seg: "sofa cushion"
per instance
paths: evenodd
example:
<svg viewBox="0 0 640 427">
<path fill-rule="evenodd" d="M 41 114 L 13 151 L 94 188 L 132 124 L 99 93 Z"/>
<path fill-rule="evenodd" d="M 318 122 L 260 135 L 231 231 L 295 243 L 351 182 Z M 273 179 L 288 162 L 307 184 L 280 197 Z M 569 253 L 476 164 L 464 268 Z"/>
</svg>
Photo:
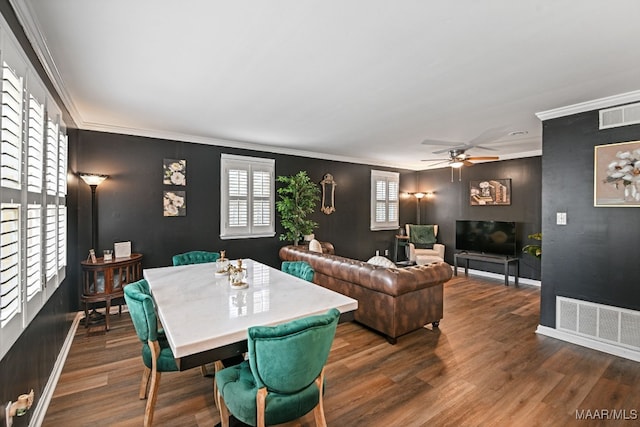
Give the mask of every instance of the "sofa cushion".
<svg viewBox="0 0 640 427">
<path fill-rule="evenodd" d="M 319 253 L 323 253 L 322 247 L 319 241 L 315 239 L 312 239 L 309 243 L 309 250 L 315 252 Z"/>
<path fill-rule="evenodd" d="M 383 256 L 375 256 L 366 261 L 370 264 L 382 267 L 389 268 L 396 268 L 396 266 L 392 261 L 387 258 Z"/>
<path fill-rule="evenodd" d="M 415 247 L 419 249 L 432 249 L 436 239 L 435 233 L 433 225 L 410 225 L 409 242 L 414 244 Z"/>
</svg>

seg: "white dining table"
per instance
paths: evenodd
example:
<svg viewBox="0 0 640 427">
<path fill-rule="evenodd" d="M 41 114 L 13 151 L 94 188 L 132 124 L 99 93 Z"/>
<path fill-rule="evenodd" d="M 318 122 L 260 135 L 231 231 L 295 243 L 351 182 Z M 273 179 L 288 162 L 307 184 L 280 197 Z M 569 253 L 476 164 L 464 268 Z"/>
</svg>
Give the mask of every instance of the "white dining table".
<svg viewBox="0 0 640 427">
<path fill-rule="evenodd" d="M 341 313 L 341 321 L 353 320 L 353 314 L 357 307 L 357 300 L 298 278 L 251 259 L 243 259 L 242 264 L 246 271 L 246 289 L 231 288 L 228 275 L 216 274 L 216 263 L 208 263 L 143 269 L 143 276 L 147 280 L 156 304 L 159 318 L 179 368 L 184 370 L 217 360 L 223 360 L 246 352 L 247 329 L 252 326 L 275 325 L 311 315 L 324 313 L 331 308 L 337 308 Z"/>
</svg>

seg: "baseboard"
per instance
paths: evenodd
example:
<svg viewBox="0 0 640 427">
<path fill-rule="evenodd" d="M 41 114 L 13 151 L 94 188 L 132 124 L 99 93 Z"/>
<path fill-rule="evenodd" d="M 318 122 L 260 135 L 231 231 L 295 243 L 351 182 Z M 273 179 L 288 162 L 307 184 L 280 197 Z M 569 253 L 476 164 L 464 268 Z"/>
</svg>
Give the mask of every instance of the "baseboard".
<svg viewBox="0 0 640 427">
<path fill-rule="evenodd" d="M 497 279 L 504 282 L 504 274 L 471 269 L 468 270 L 469 275 L 479 276 L 488 278 Z M 541 281 L 527 278 L 518 277 L 519 284 L 524 284 L 536 286 L 541 286 Z M 510 284 L 515 280 L 514 276 L 509 276 Z M 458 274 L 464 274 L 464 268 L 462 268 L 463 272 Z M 460 267 L 457 268 L 460 270 Z"/>
<path fill-rule="evenodd" d="M 588 348 L 592 349 L 617 356 L 635 361 L 640 363 L 640 352 L 628 349 L 580 336 L 561 331 L 554 328 L 538 325 L 535 333 L 568 342 Z"/>
<path fill-rule="evenodd" d="M 40 397 L 37 401 L 33 414 L 29 424 L 31 426 L 40 427 L 43 422 L 50 402 L 54 392 L 65 363 L 80 321 L 84 316 L 84 312 L 78 312 L 75 317 L 55 363 L 51 374 Z"/>
</svg>

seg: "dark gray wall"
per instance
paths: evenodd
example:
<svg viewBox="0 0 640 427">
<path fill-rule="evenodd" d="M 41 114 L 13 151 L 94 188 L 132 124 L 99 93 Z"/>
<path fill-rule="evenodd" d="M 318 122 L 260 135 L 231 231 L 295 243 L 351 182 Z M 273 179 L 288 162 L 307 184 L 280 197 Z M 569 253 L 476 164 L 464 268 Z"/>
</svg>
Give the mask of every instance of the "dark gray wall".
<svg viewBox="0 0 640 427">
<path fill-rule="evenodd" d="M 520 277 L 540 280 L 540 261 L 530 255 L 521 253 L 522 246 L 533 242 L 526 236 L 541 231 L 541 157 L 528 158 L 484 163 L 462 168 L 459 175 L 455 169 L 452 182 L 451 168 L 423 171 L 418 174 L 418 188 L 422 191 L 434 191 L 434 197 L 430 199 L 424 198 L 421 202 L 421 223 L 426 224 L 439 224 L 438 240 L 446 245 L 445 259 L 448 263 L 453 264 L 453 256 L 455 252 L 455 220 L 484 220 L 515 221 L 517 225 L 517 249 L 520 260 Z M 512 200 L 509 206 L 471 206 L 469 199 L 469 180 L 511 179 Z M 472 261 L 469 267 L 481 270 L 500 273 L 504 271 L 502 265 Z"/>
<path fill-rule="evenodd" d="M 636 280 L 640 275 L 639 250 L 640 226 L 640 208 L 594 207 L 594 146 L 605 144 L 640 140 L 640 124 L 599 131 L 598 110 L 571 116 L 549 120 L 543 122 L 543 180 L 542 205 L 543 243 L 541 313 L 541 325 L 555 327 L 555 296 L 563 296 L 636 310 L 640 310 L 640 288 Z M 555 225 L 556 212 L 567 212 L 567 226 Z"/>
<path fill-rule="evenodd" d="M 130 240 L 134 251 L 144 254 L 143 267 L 170 266 L 173 254 L 195 249 L 216 251 L 225 250 L 230 258 L 249 257 L 279 268 L 278 249 L 285 244 L 277 238 L 282 231 L 278 220 L 276 228 L 277 236 L 272 238 L 220 240 L 220 154 L 226 153 L 276 159 L 276 175 L 291 175 L 305 169 L 313 181 L 319 183 L 326 173 L 331 173 L 337 184 L 335 196 L 336 212 L 326 215 L 317 210 L 311 217 L 320 224 L 315 233 L 319 240 L 332 242 L 340 255 L 365 260 L 379 250 L 391 248 L 396 230 L 376 232 L 369 231 L 370 203 L 370 169 L 388 169 L 364 165 L 259 152 L 206 145 L 90 131 L 79 131 L 74 135 L 77 139 L 77 171 L 107 174 L 109 178 L 97 188 L 99 251 L 113 247 L 113 242 Z M 78 211 L 78 259 L 72 260 L 77 264 L 88 251 L 91 241 L 90 188 L 80 183 Z M 165 158 L 187 160 L 187 185 L 181 188 L 162 185 L 162 165 Z M 169 189 L 186 191 L 187 213 L 185 217 L 162 217 L 162 192 Z M 415 172 L 401 171 L 401 186 L 406 179 L 412 185 Z"/>
</svg>

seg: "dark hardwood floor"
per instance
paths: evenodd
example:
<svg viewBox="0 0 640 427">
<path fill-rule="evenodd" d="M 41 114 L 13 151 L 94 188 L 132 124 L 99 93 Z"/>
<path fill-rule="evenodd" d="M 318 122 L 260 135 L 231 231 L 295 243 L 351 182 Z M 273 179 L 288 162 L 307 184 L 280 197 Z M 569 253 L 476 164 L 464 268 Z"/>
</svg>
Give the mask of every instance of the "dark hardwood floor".
<svg viewBox="0 0 640 427">
<path fill-rule="evenodd" d="M 502 282 L 474 278 L 454 277 L 445 287 L 445 313 L 439 329 L 426 328 L 399 338 L 397 345 L 391 345 L 382 337 L 356 323 L 339 324 L 327 369 L 325 412 L 329 426 L 636 426 L 640 404 L 640 367 L 638 363 L 535 334 L 539 311 L 539 288 L 525 285 L 505 287 Z M 113 316 L 111 332 L 87 337 L 83 327 L 79 328 L 44 421 L 44 426 L 142 426 L 145 402 L 137 398 L 142 369 L 139 342 L 127 313 Z M 184 372 L 163 374 L 153 424 L 160 426 L 212 426 L 220 420 L 212 396 L 212 379 L 201 376 L 199 368 Z M 309 415 L 286 426 L 314 426 L 313 415 Z M 628 420 L 611 420 L 601 412 L 615 410 Z M 576 411 L 590 419 L 576 419 Z"/>
</svg>

